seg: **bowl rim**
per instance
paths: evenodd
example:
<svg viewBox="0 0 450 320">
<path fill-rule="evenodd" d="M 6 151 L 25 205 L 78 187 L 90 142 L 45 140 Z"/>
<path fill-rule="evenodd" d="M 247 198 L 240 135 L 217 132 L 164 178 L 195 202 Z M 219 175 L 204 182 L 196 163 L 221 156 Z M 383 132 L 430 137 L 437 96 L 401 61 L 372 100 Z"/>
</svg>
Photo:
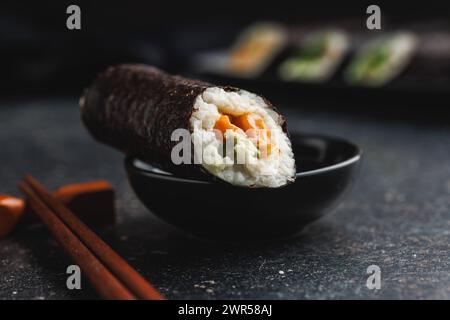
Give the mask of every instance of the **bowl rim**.
<svg viewBox="0 0 450 320">
<path fill-rule="evenodd" d="M 316 138 L 345 144 L 354 149 L 353 156 L 345 160 L 335 164 L 321 168 L 296 173 L 296 178 L 321 174 L 339 169 L 353 164 L 359 161 L 363 154 L 362 150 L 354 143 L 340 137 L 322 134 L 314 134 L 294 132 L 295 133 L 291 133 L 291 139 L 295 137 L 302 138 Z M 135 165 L 136 160 L 144 163 L 146 162 L 138 158 L 130 155 L 126 155 L 125 160 L 125 165 L 128 170 L 138 171 L 139 173 L 153 178 L 187 183 L 202 184 L 214 184 L 214 181 L 210 181 L 186 178 L 182 177 L 176 177 L 168 173 L 160 173 L 142 168 Z"/>
</svg>

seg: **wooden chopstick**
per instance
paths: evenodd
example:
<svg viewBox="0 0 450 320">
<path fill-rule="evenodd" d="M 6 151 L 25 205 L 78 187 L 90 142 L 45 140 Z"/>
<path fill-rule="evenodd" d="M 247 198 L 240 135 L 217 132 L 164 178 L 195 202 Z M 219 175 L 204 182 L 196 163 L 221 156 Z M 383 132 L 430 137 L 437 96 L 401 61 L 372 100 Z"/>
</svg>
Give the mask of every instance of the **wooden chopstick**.
<svg viewBox="0 0 450 320">
<path fill-rule="evenodd" d="M 28 185 L 22 182 L 19 185 L 20 189 L 27 195 L 29 204 L 53 234 L 60 244 L 76 263 L 84 270 L 89 270 L 86 275 L 90 282 L 102 298 L 109 299 L 137 299 L 121 282 L 119 282 L 116 278 L 92 253 L 60 220 L 57 216 L 53 214 L 45 204 Z"/>
<path fill-rule="evenodd" d="M 21 186 L 28 195 L 34 194 L 34 198 L 39 198 L 49 210 L 47 210 L 72 232 L 88 250 L 90 250 L 98 259 L 128 290 L 135 297 L 141 299 L 160 300 L 165 298 L 135 270 L 80 220 L 39 183 L 37 180 L 30 176 L 26 176 Z M 89 273 L 91 269 L 86 269 Z"/>
</svg>

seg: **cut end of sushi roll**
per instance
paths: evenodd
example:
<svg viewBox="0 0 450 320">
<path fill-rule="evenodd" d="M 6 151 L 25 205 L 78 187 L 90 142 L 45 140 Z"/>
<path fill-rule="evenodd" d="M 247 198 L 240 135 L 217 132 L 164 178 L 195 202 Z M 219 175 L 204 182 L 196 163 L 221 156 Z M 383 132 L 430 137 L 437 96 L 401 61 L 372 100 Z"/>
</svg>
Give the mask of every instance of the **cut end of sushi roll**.
<svg viewBox="0 0 450 320">
<path fill-rule="evenodd" d="M 296 171 L 295 162 L 290 140 L 285 130 L 285 121 L 266 100 L 252 93 L 243 90 L 214 87 L 209 87 L 196 98 L 193 111 L 190 120 L 194 146 L 195 157 L 209 173 L 225 181 L 234 185 L 256 187 L 280 187 L 294 180 Z"/>
</svg>

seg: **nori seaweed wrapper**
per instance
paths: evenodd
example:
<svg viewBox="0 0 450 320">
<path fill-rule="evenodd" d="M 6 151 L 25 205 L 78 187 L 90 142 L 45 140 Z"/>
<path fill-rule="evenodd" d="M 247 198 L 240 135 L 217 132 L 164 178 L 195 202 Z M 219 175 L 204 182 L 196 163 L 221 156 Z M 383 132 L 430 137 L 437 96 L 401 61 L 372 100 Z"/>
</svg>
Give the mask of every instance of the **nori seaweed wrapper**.
<svg viewBox="0 0 450 320">
<path fill-rule="evenodd" d="M 84 96 L 80 99 L 81 115 L 83 122 L 92 135 L 99 141 L 120 150 L 125 153 L 180 176 L 202 178 L 213 177 L 201 165 L 193 164 L 194 153 L 192 148 L 191 155 L 191 164 L 174 165 L 171 160 L 171 150 L 179 141 L 171 141 L 171 136 L 174 130 L 181 128 L 191 131 L 190 124 L 190 118 L 193 112 L 196 98 L 206 89 L 213 86 L 207 83 L 168 74 L 154 67 L 142 65 L 125 64 L 110 67 L 96 78 L 91 86 L 85 90 Z M 221 87 L 227 91 L 238 91 L 239 89 L 232 87 Z M 286 123 L 283 118 L 282 128 L 286 132 Z M 275 109 L 267 100 L 269 106 Z"/>
</svg>

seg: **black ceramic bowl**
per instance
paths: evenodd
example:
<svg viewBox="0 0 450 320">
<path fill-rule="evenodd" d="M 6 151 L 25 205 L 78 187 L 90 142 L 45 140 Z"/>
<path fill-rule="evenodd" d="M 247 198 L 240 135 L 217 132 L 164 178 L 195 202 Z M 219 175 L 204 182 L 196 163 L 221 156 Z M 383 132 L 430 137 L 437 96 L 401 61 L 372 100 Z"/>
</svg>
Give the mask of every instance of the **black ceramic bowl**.
<svg viewBox="0 0 450 320">
<path fill-rule="evenodd" d="M 256 239 L 261 240 L 289 236 L 299 231 L 307 224 L 321 217 L 333 206 L 348 187 L 354 177 L 356 169 L 361 157 L 361 152 L 356 145 L 341 139 L 319 135 L 294 134 L 291 138 L 297 163 L 297 177 L 295 182 L 280 188 L 251 188 L 237 187 L 222 183 L 178 178 L 131 157 L 126 158 L 125 164 L 131 186 L 148 209 L 163 220 L 194 235 L 230 241 L 245 239 Z"/>
</svg>

